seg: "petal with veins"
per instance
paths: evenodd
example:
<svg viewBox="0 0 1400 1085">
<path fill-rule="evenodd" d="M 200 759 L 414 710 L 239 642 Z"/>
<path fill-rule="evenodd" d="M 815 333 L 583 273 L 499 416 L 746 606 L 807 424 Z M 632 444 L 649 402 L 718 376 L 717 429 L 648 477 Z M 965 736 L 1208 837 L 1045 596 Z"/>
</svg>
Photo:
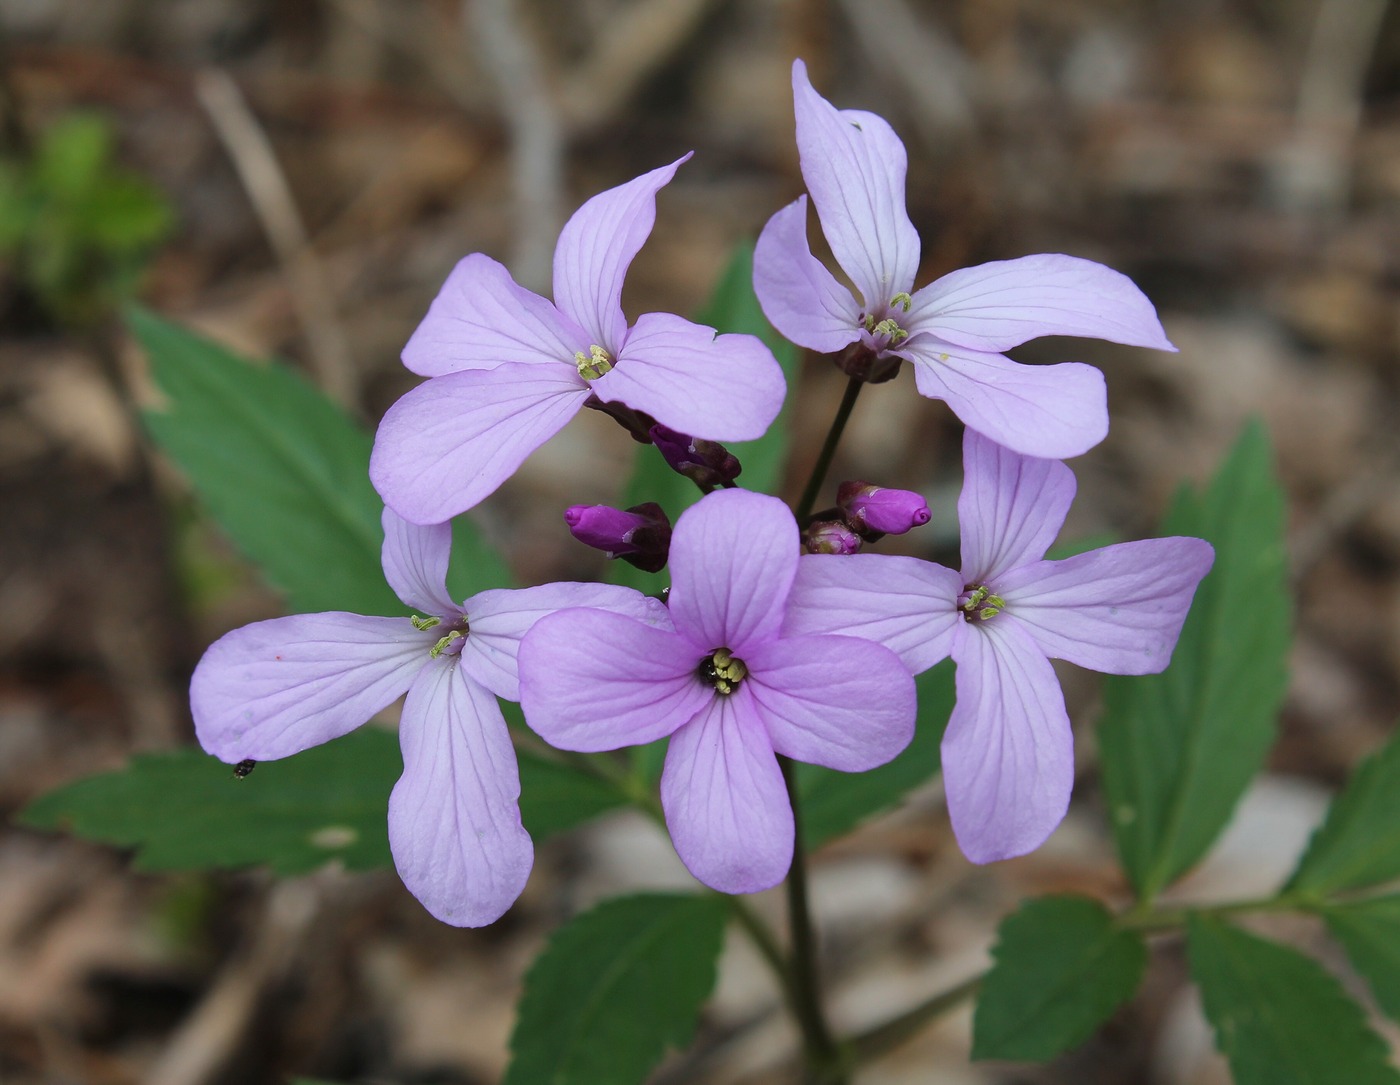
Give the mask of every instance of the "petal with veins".
<svg viewBox="0 0 1400 1085">
<path fill-rule="evenodd" d="M 561 609 L 594 608 L 628 616 L 646 624 L 669 631 L 672 627 L 665 605 L 630 588 L 606 584 L 559 582 L 523 589 L 491 589 L 470 597 L 463 605 L 471 628 L 459 662 L 470 676 L 498 696 L 511 701 L 520 700 L 517 657 L 523 636 L 542 618 Z"/>
<path fill-rule="evenodd" d="M 755 248 L 753 286 L 766 318 L 785 337 L 798 345 L 823 353 L 835 353 L 861 338 L 861 305 L 810 251 L 807 235 L 807 199 L 806 195 L 771 216 L 759 237 Z"/>
<path fill-rule="evenodd" d="M 522 639 L 518 659 L 521 705 L 529 725 L 550 744 L 565 750 L 597 752 L 647 743 L 673 733 L 716 697 L 714 691 L 696 676 L 702 657 L 695 647 L 673 632 L 602 610 L 570 609 L 541 618 Z"/>
<path fill-rule="evenodd" d="M 1161 672 L 1168 664 L 1197 587 L 1213 563 L 1213 548 L 1197 538 L 1174 537 L 1127 542 L 1080 554 L 1064 560 L 1039 562 L 1013 570 L 998 585 L 1008 612 L 1024 625 L 1045 653 L 1093 670 L 1115 674 L 1145 674 Z"/>
<path fill-rule="evenodd" d="M 671 737 L 661 781 L 661 798 L 668 828 L 679 856 L 696 879 L 714 889 L 731 894 L 757 892 L 782 882 L 791 863 L 794 835 L 793 814 L 783 778 L 767 736 L 741 685 L 734 695 L 714 697 L 708 707 Z"/>
<path fill-rule="evenodd" d="M 964 485 L 957 504 L 962 543 L 962 572 L 968 584 L 992 583 L 993 590 L 999 589 L 1003 572 L 1041 559 L 1060 531 L 1077 489 L 1073 472 L 1059 461 L 1018 454 L 969 428 L 964 435 Z"/>
<path fill-rule="evenodd" d="M 471 681 L 451 659 L 440 659 L 426 667 L 408 694 L 399 729 L 405 769 L 389 798 L 388 825 L 390 845 L 397 870 L 406 887 L 439 920 L 459 927 L 480 927 L 493 922 L 509 909 L 525 886 L 533 861 L 532 843 L 520 820 L 518 767 L 508 730 L 495 697 Z"/>
<path fill-rule="evenodd" d="M 652 230 L 655 221 L 657 192 L 670 182 L 679 166 L 691 157 L 689 153 L 678 160 L 597 195 L 583 204 L 566 223 L 557 242 L 553 263 L 554 297 L 559 308 L 585 329 L 592 343 L 614 352 L 620 347 L 627 325 L 621 306 L 623 284 L 628 268 Z"/>
<path fill-rule="evenodd" d="M 1060 254 L 1039 254 L 1011 260 L 996 261 L 951 272 L 915 293 L 906 328 L 912 333 L 927 331 L 951 343 L 982 352 L 1000 352 L 1043 335 L 1070 335 L 1096 338 L 1129 345 L 1175 351 L 1163 330 L 1152 304 L 1130 278 L 1096 262 Z"/>
<path fill-rule="evenodd" d="M 230 632 L 211 645 L 198 664 L 191 681 L 191 705 L 197 736 L 205 750 L 224 761 L 273 760 L 291 755 L 349 732 L 398 699 L 428 660 L 434 636 L 414 628 L 407 618 L 369 617 L 339 612 L 281 617 L 254 623 Z"/>
<path fill-rule="evenodd" d="M 843 636 L 804 636 L 786 638 L 755 647 L 743 658 L 749 672 L 743 683 L 777 753 L 794 759 L 848 772 L 862 772 L 887 762 L 901 752 L 913 737 L 916 703 L 914 680 L 893 652 L 869 641 Z"/>
<path fill-rule="evenodd" d="M 942 742 L 942 766 L 950 816 L 959 845 L 971 862 L 985 863 L 1026 854 L 1039 846 L 1061 822 L 1067 809 L 1073 781 L 1073 738 L 1060 687 L 1050 664 L 1028 634 L 1014 624 L 995 619 L 976 627 L 967 627 L 955 651 L 957 701 Z"/>
<path fill-rule="evenodd" d="M 605 402 L 620 402 L 650 415 L 664 426 L 696 437 L 717 441 L 751 440 L 762 436 L 780 411 L 786 388 L 782 370 L 770 351 L 757 337 L 743 334 L 716 335 L 715 330 L 671 314 L 644 314 L 629 332 L 613 369 L 592 382 L 593 393 Z"/>
<path fill-rule="evenodd" d="M 389 585 L 404 604 L 426 616 L 444 617 L 458 610 L 447 594 L 446 581 L 451 545 L 451 525 L 447 523 L 428 526 L 415 525 L 404 520 L 387 506 L 381 516 L 385 537 L 382 552 L 382 565 Z"/>
<path fill-rule="evenodd" d="M 1002 445 L 1026 455 L 1057 459 L 1079 456 L 1100 442 L 1109 431 L 1105 381 L 1100 371 L 1086 364 L 1023 365 L 997 354 L 973 351 L 921 335 L 905 342 L 895 353 L 913 363 L 918 390 L 925 397 L 944 400 L 964 423 Z"/>
<path fill-rule="evenodd" d="M 841 634 L 878 642 L 897 654 L 912 674 L 918 674 L 947 657 L 961 619 L 956 602 L 965 585 L 961 574 L 934 563 L 910 557 L 878 554 L 832 555 L 803 555 L 788 603 L 783 635 Z"/>
<path fill-rule="evenodd" d="M 429 377 L 470 369 L 489 369 L 508 362 L 532 364 L 571 361 L 576 351 L 589 349 L 588 333 L 557 310 L 549 301 L 516 284 L 507 269 L 494 260 L 480 253 L 467 256 L 455 267 L 402 352 L 404 364 L 411 371 Z"/>
<path fill-rule="evenodd" d="M 406 520 L 420 524 L 440 523 L 470 508 L 494 492 L 530 454 L 561 429 L 582 406 L 590 393 L 572 366 L 547 367 L 509 363 L 490 370 L 471 370 L 434 378 L 405 394 L 386 412 L 377 432 L 370 465 L 370 478 L 385 502 Z"/>
<path fill-rule="evenodd" d="M 727 646 L 741 657 L 748 644 L 773 638 L 781 627 L 785 606 L 798 563 L 799 539 L 796 521 L 780 499 L 739 489 L 717 491 L 683 513 L 674 527 L 669 560 L 672 582 L 669 606 L 677 631 L 703 653 Z"/>
</svg>

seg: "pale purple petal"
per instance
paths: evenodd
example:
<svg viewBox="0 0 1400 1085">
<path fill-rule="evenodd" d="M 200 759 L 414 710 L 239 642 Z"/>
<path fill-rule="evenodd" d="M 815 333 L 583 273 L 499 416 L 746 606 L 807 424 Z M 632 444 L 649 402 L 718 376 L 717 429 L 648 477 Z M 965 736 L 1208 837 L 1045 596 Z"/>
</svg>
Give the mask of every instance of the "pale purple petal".
<svg viewBox="0 0 1400 1085">
<path fill-rule="evenodd" d="M 448 657 L 427 667 L 408 692 L 399 729 L 405 770 L 390 795 L 388 813 L 389 842 L 398 872 L 408 890 L 439 920 L 460 927 L 479 927 L 492 923 L 508 910 L 525 887 L 533 861 L 532 841 L 521 823 L 519 804 L 520 787 L 516 756 L 496 698 L 470 680 Z"/>
<path fill-rule="evenodd" d="M 650 234 L 655 221 L 657 193 L 672 179 L 678 167 L 692 156 L 690 152 L 674 162 L 597 195 L 582 205 L 564 226 L 557 243 L 553 267 L 554 295 L 558 307 L 586 330 L 593 343 L 615 353 L 628 327 L 620 305 L 623 283 L 628 267 Z"/>
<path fill-rule="evenodd" d="M 1038 254 L 1012 260 L 997 261 L 951 272 L 915 293 L 906 328 L 911 334 L 926 330 L 949 342 L 978 351 L 1000 352 L 1042 335 L 1067 335 L 1092 337 L 1129 345 L 1175 350 L 1163 331 L 1152 303 L 1128 277 L 1096 262 L 1060 254 Z"/>
<path fill-rule="evenodd" d="M 794 834 L 793 814 L 783 778 L 762 723 L 756 718 L 742 685 L 732 696 L 715 697 L 707 709 L 671 737 L 660 787 L 667 825 L 679 857 L 698 880 L 716 890 L 732 894 L 762 891 L 782 881 L 791 863 Z"/>
<path fill-rule="evenodd" d="M 1195 591 L 1213 563 L 1213 548 L 1201 539 L 1176 537 L 1122 543 L 1057 561 L 1043 561 L 1012 570 L 998 582 L 998 593 L 1006 600 L 1006 614 L 1022 622 L 1045 654 L 1097 671 L 1131 675 L 1157 673 L 1168 665 Z"/>
<path fill-rule="evenodd" d="M 758 238 L 754 254 L 753 286 L 767 320 L 788 340 L 820 353 L 835 353 L 861 338 L 861 305 L 810 251 L 807 235 L 807 197 L 803 196 L 771 217 Z"/>
<path fill-rule="evenodd" d="M 191 680 L 191 705 L 197 736 L 204 750 L 229 763 L 283 758 L 335 738 L 361 725 L 400 697 L 426 662 L 434 637 L 413 627 L 407 617 L 368 617 L 340 612 L 281 617 L 248 625 L 224 635 L 207 649 Z"/>
<path fill-rule="evenodd" d="M 780 499 L 733 488 L 710 494 L 682 514 L 674 528 L 669 561 L 672 583 L 668 606 L 677 630 L 702 652 L 727 647 L 740 655 L 750 643 L 774 637 L 782 625 L 784 608 L 799 560 L 799 533 L 791 512 Z"/>
<path fill-rule="evenodd" d="M 386 506 L 381 517 L 385 536 L 382 552 L 382 563 L 386 579 L 401 601 L 424 616 L 445 617 L 458 611 L 446 591 L 446 579 L 451 547 L 451 525 L 447 523 L 425 526 L 409 523 Z"/>
<path fill-rule="evenodd" d="M 517 658 L 521 640 L 537 621 L 555 611 L 571 608 L 593 608 L 611 611 L 669 631 L 671 627 L 665 604 L 629 588 L 607 584 L 560 582 L 523 589 L 491 589 L 472 596 L 463 605 L 469 624 L 469 634 L 460 657 L 460 664 L 472 678 L 498 696 L 511 701 L 520 700 Z"/>
<path fill-rule="evenodd" d="M 664 426 L 703 439 L 715 441 L 753 440 L 763 435 L 780 410 L 786 389 L 782 370 L 769 349 L 754 335 L 717 333 L 673 314 L 642 315 L 629 332 L 613 369 L 591 383 L 593 391 L 603 402 L 620 402 L 650 415 Z"/>
<path fill-rule="evenodd" d="M 796 60 L 793 69 L 797 143 L 802 174 L 834 256 L 862 294 L 866 307 L 881 311 L 897 293 L 911 291 L 919 262 L 920 240 L 907 214 L 905 188 L 907 158 L 904 146 L 887 122 L 870 112 L 837 110 L 811 87 L 803 61 Z"/>
<path fill-rule="evenodd" d="M 957 701 L 942 742 L 942 768 L 951 822 L 961 849 L 972 862 L 985 863 L 1026 854 L 1042 844 L 1065 816 L 1073 782 L 1073 738 L 1061 691 L 1051 665 L 1028 635 L 1016 625 L 995 618 L 976 627 L 968 626 L 955 649 Z"/>
<path fill-rule="evenodd" d="M 804 634 L 842 634 L 878 642 L 897 654 L 912 675 L 923 672 L 948 656 L 961 618 L 956 602 L 965 585 L 961 574 L 937 564 L 910 557 L 878 554 L 834 555 L 803 555 L 789 598 L 783 630 L 785 636 Z"/>
<path fill-rule="evenodd" d="M 572 609 L 542 617 L 522 640 L 518 661 L 521 705 L 529 725 L 549 743 L 561 749 L 594 752 L 647 743 L 673 733 L 714 698 L 714 691 L 700 680 L 697 672 L 702 658 L 692 644 L 673 632 L 602 610 Z"/>
<path fill-rule="evenodd" d="M 755 646 L 743 658 L 749 672 L 743 683 L 777 753 L 799 761 L 850 772 L 865 771 L 890 761 L 907 746 L 914 733 L 916 698 L 913 678 L 894 653 L 870 641 L 844 636 L 805 636 L 787 638 Z"/>
<path fill-rule="evenodd" d="M 495 491 L 529 455 L 562 428 L 582 406 L 590 393 L 572 364 L 556 367 L 511 363 L 489 370 L 466 371 L 433 378 L 404 395 L 386 412 L 377 432 L 370 465 L 370 478 L 384 501 L 406 520 L 420 524 L 440 523 L 474 506 Z"/>
<path fill-rule="evenodd" d="M 1071 470 L 1060 461 L 1020 455 L 969 429 L 964 434 L 964 485 L 957 505 L 962 544 L 962 572 L 967 585 L 988 584 L 995 590 L 1001 587 L 1000 576 L 1010 569 L 1040 560 L 1058 535 L 1076 493 L 1076 480 Z"/>
<path fill-rule="evenodd" d="M 430 377 L 471 369 L 490 369 L 507 362 L 530 363 L 572 361 L 576 351 L 589 349 L 588 334 L 547 300 L 516 284 L 505 267 L 483 254 L 471 254 L 457 264 L 402 352 L 403 363 L 413 372 Z"/>
<path fill-rule="evenodd" d="M 1087 364 L 1023 365 L 998 354 L 984 353 L 943 343 L 924 335 L 906 342 L 895 352 L 913 363 L 918 390 L 925 397 L 944 400 L 965 424 L 1007 447 L 1028 455 L 1059 459 L 1081 455 L 1100 442 L 1108 432 L 1106 386 L 1101 372 Z"/>
</svg>

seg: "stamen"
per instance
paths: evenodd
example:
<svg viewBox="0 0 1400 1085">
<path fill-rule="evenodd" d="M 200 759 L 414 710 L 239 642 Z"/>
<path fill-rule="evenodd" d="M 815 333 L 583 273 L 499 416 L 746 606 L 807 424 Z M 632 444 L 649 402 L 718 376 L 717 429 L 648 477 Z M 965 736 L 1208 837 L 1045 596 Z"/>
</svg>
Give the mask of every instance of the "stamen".
<svg viewBox="0 0 1400 1085">
<path fill-rule="evenodd" d="M 728 648 L 715 649 L 711 655 L 702 661 L 698 669 L 699 676 L 713 686 L 717 693 L 728 696 L 733 693 L 748 673 L 747 668 L 743 661 L 734 657 Z"/>
<path fill-rule="evenodd" d="M 965 587 L 964 595 L 960 597 L 959 606 L 965 620 L 969 622 L 989 620 L 997 615 L 1006 605 L 1004 600 L 984 585 L 970 586 Z"/>
<path fill-rule="evenodd" d="M 414 614 L 410 620 L 415 629 L 422 631 L 428 630 L 440 624 L 442 620 L 438 617 L 422 617 Z"/>
<path fill-rule="evenodd" d="M 894 318 L 887 318 L 875 324 L 871 330 L 872 334 L 888 336 L 890 345 L 898 344 L 909 337 L 909 332 L 903 329 Z"/>
<path fill-rule="evenodd" d="M 430 657 L 434 659 L 439 658 L 457 639 L 464 639 L 466 634 L 461 629 L 454 629 L 438 640 L 430 651 Z"/>
<path fill-rule="evenodd" d="M 905 313 L 909 312 L 912 306 L 912 296 L 907 292 L 900 292 L 891 299 L 890 306 L 892 307 L 899 306 Z"/>
<path fill-rule="evenodd" d="M 586 356 L 582 351 L 575 352 L 575 359 L 579 375 L 586 380 L 595 380 L 610 371 L 614 365 L 613 359 L 603 347 L 593 344 Z"/>
</svg>

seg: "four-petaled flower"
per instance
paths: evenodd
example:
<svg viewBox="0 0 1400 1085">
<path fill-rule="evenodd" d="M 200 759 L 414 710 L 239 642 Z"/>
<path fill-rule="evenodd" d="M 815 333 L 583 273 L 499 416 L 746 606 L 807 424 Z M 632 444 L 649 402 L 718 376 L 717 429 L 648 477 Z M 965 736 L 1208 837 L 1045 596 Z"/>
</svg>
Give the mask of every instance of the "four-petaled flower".
<svg viewBox="0 0 1400 1085">
<path fill-rule="evenodd" d="M 942 743 L 942 765 L 949 810 L 960 847 L 976 863 L 1018 856 L 1040 846 L 1066 812 L 1073 780 L 1072 731 L 1050 658 L 1113 674 L 1155 674 L 1167 666 L 1197 585 L 1213 564 L 1213 549 L 1201 539 L 1178 537 L 1125 542 L 1060 560 L 1043 559 L 1069 512 L 1077 483 L 1064 463 L 1019 455 L 969 430 L 964 443 L 965 484 L 958 504 L 962 541 L 962 571 L 913 558 L 882 555 L 804 556 L 787 610 L 786 632 L 802 635 L 836 631 L 865 636 L 896 651 L 915 675 L 950 655 L 956 663 L 957 701 Z"/>
<path fill-rule="evenodd" d="M 665 620 L 662 605 L 625 588 L 594 584 L 559 583 L 518 590 L 486 589 L 457 606 L 446 593 L 451 526 L 415 527 L 385 509 L 383 563 L 387 581 L 415 617 L 377 617 L 338 612 L 292 616 L 253 623 L 224 635 L 206 651 L 191 680 L 191 703 L 198 739 L 208 752 L 229 763 L 281 759 L 355 729 L 407 692 L 399 729 L 405 770 L 389 798 L 388 827 L 394 862 L 407 888 L 440 920 L 458 926 L 482 926 L 498 919 L 521 893 L 531 868 L 534 850 L 518 811 L 520 787 L 515 753 L 496 696 L 518 700 L 516 657 L 522 635 L 544 614 L 564 607 L 608 607 L 643 620 Z"/>
<path fill-rule="evenodd" d="M 773 215 L 756 247 L 754 285 L 766 316 L 791 341 L 819 352 L 862 351 L 867 364 L 911 362 L 920 394 L 945 401 L 966 425 L 1017 451 L 1039 457 L 1064 458 L 1082 454 L 1106 436 L 1108 421 L 1103 374 L 1080 362 L 1036 367 L 1016 363 L 999 353 L 1040 335 L 1077 335 L 1173 351 L 1150 302 L 1127 277 L 1092 261 L 1056 254 L 1041 254 L 955 271 L 915 291 L 921 246 L 905 205 L 906 151 L 889 124 L 874 113 L 837 110 L 812 88 L 800 59 L 793 68 L 797 140 L 802 174 L 832 253 L 856 290 L 843 286 L 809 251 L 805 196 Z"/>
<path fill-rule="evenodd" d="M 573 215 L 560 234 L 554 258 L 554 304 L 518 285 L 503 266 L 482 254 L 470 254 L 456 266 L 402 354 L 406 367 L 431 379 L 403 396 L 383 417 L 375 442 L 369 476 L 386 503 L 411 523 L 439 523 L 471 507 L 495 491 L 529 455 L 562 428 L 591 398 L 642 412 L 665 426 L 717 442 L 759 438 L 779 412 L 786 388 L 781 369 L 768 348 L 752 335 L 722 334 L 672 314 L 648 313 L 629 326 L 620 305 L 625 272 L 654 226 L 656 196 L 685 158 L 591 198 Z"/>
<path fill-rule="evenodd" d="M 701 882 L 727 893 L 753 892 L 779 883 L 790 865 L 794 835 L 793 815 L 776 754 L 845 771 L 866 771 L 895 757 L 912 738 L 916 698 L 911 676 L 894 653 L 866 640 L 836 635 L 787 635 L 781 627 L 799 556 L 798 527 L 789 509 L 774 497 L 727 489 L 707 496 L 680 517 L 672 533 L 669 626 L 650 625 L 620 614 L 584 609 L 562 611 L 541 620 L 527 635 L 519 652 L 521 703 L 530 726 L 556 747 L 592 753 L 671 737 L 660 788 L 666 821 L 680 858 Z"/>
</svg>

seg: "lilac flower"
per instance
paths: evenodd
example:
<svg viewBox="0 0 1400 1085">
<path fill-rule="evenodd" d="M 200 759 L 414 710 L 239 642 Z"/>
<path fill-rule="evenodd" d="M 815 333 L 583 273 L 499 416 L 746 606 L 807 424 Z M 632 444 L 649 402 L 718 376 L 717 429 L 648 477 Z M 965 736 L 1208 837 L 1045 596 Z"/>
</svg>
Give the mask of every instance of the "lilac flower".
<svg viewBox="0 0 1400 1085">
<path fill-rule="evenodd" d="M 668 426 L 715 441 L 759 438 L 778 413 L 784 394 L 783 373 L 771 353 L 755 336 L 717 333 L 671 314 L 648 313 L 629 326 L 620 305 L 625 272 L 653 227 L 656 196 L 685 158 L 592 198 L 575 213 L 561 232 L 554 256 L 554 304 L 516 284 L 504 266 L 479 253 L 459 262 L 403 352 L 406 367 L 430 379 L 390 407 L 379 427 L 370 467 L 370 477 L 388 505 L 411 523 L 438 523 L 475 505 L 498 488 L 532 452 L 560 430 L 590 400 L 626 406 Z"/>
<path fill-rule="evenodd" d="M 756 248 L 754 286 L 767 317 L 789 340 L 816 351 L 832 354 L 853 346 L 867 368 L 896 368 L 900 359 L 911 362 L 920 394 L 945 401 L 966 425 L 1021 453 L 1058 459 L 1081 454 L 1103 439 L 1108 426 L 1103 374 L 1084 363 L 1026 367 L 999 353 L 1042 335 L 1078 335 L 1173 351 L 1150 303 L 1127 277 L 1094 262 L 1059 254 L 1041 254 L 955 271 L 915 291 L 921 244 L 905 207 L 906 151 L 886 120 L 865 111 L 838 111 L 812 89 L 800 59 L 793 68 L 797 139 L 802 173 L 833 255 L 854 286 L 854 294 L 813 257 L 807 241 L 806 196 L 773 215 L 763 231 Z"/>
<path fill-rule="evenodd" d="M 407 888 L 440 920 L 458 926 L 483 926 L 500 917 L 521 893 L 532 864 L 532 843 L 520 821 L 517 761 L 496 696 L 518 700 L 516 657 L 521 637 L 541 615 L 562 607 L 606 606 L 640 619 L 664 611 L 660 604 L 621 587 L 562 583 L 518 590 L 486 590 L 457 605 L 447 597 L 445 581 L 450 545 L 450 526 L 415 527 L 385 509 L 383 563 L 388 582 L 415 617 L 370 617 L 340 612 L 292 616 L 253 623 L 224 635 L 206 651 L 191 680 L 191 701 L 197 736 L 208 752 L 229 763 L 282 758 L 348 733 L 407 692 L 399 730 L 405 770 L 389 797 L 388 837 L 396 866 Z"/>
<path fill-rule="evenodd" d="M 522 705 L 530 725 L 555 747 L 581 751 L 608 750 L 672 736 L 660 785 L 668 828 L 681 858 L 699 881 L 727 893 L 754 892 L 782 880 L 793 855 L 793 815 L 776 754 L 845 771 L 864 771 L 892 759 L 912 738 L 915 707 L 913 680 L 893 652 L 867 641 L 845 636 L 788 636 L 780 628 L 798 561 L 798 528 L 789 510 L 775 498 L 735 489 L 712 493 L 685 512 L 675 525 L 671 553 L 670 627 L 661 629 L 615 613 L 580 609 L 563 611 L 540 621 L 522 643 L 520 661 Z"/>
<path fill-rule="evenodd" d="M 793 636 L 838 632 L 867 637 L 895 650 L 915 675 L 950 655 L 956 662 L 957 702 L 942 743 L 942 762 L 950 816 L 966 856 L 978 863 L 1019 856 L 1038 847 L 1064 817 L 1073 781 L 1072 731 L 1050 658 L 1113 674 L 1149 674 L 1166 668 L 1197 586 L 1213 562 L 1213 549 L 1200 539 L 1176 537 L 1122 543 L 1053 562 L 1042 557 L 1063 524 L 1077 486 L 1072 472 L 1061 462 L 1018 455 L 969 429 L 964 442 L 965 482 L 958 506 L 962 532 L 962 571 L 917 559 L 895 556 L 803 557 L 783 628 Z"/>
<path fill-rule="evenodd" d="M 620 558 L 645 571 L 658 572 L 666 565 L 672 531 L 669 519 L 663 509 L 655 502 L 646 502 L 624 510 L 602 505 L 578 505 L 567 508 L 564 515 L 569 532 L 580 542 L 605 552 L 608 558 Z"/>
</svg>

